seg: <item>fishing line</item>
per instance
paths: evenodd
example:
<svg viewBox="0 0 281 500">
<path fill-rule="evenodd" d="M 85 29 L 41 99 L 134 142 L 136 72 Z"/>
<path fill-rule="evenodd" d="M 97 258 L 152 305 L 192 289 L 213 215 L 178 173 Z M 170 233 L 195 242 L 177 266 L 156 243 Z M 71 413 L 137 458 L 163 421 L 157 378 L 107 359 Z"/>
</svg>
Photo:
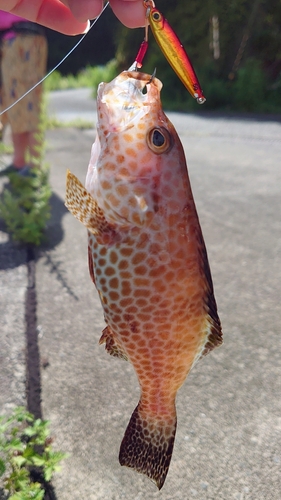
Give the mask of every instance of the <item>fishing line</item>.
<svg viewBox="0 0 281 500">
<path fill-rule="evenodd" d="M 25 97 L 39 85 L 53 73 L 74 51 L 84 39 L 99 19 L 109 4 L 109 0 L 104 6 L 100 14 L 98 15 L 90 26 L 89 30 L 85 33 L 69 52 L 65 55 L 61 61 L 48 73 L 39 81 L 12 104 L 8 107 L 2 111 L 0 112 L 0 116 L 2 115 L 9 110 L 15 105 L 19 102 Z"/>
</svg>

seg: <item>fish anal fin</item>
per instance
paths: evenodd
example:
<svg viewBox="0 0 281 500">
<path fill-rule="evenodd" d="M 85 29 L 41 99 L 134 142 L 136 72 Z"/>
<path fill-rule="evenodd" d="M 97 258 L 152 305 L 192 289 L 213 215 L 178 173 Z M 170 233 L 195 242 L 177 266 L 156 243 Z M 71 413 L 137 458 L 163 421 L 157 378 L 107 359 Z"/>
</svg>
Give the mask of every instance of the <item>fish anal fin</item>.
<svg viewBox="0 0 281 500">
<path fill-rule="evenodd" d="M 95 235 L 97 242 L 104 245 L 109 245 L 119 240 L 120 236 L 116 231 L 114 225 L 109 223 L 106 219 L 103 212 L 95 200 L 75 175 L 68 170 L 67 172 L 65 205 L 75 218 L 77 218 L 91 233 Z"/>
<path fill-rule="evenodd" d="M 176 430 L 176 413 L 168 425 L 162 420 L 157 420 L 151 421 L 144 418 L 140 411 L 140 402 L 132 415 L 120 447 L 119 460 L 120 464 L 132 468 L 138 472 L 146 475 L 155 482 L 160 491 L 165 481 L 168 471 L 172 455 Z"/>
<path fill-rule="evenodd" d="M 114 334 L 109 326 L 107 326 L 103 331 L 99 343 L 100 344 L 106 343 L 105 348 L 107 352 L 111 355 L 125 360 L 128 361 L 128 357 L 124 350 L 123 349 L 118 343 L 115 338 Z"/>
</svg>

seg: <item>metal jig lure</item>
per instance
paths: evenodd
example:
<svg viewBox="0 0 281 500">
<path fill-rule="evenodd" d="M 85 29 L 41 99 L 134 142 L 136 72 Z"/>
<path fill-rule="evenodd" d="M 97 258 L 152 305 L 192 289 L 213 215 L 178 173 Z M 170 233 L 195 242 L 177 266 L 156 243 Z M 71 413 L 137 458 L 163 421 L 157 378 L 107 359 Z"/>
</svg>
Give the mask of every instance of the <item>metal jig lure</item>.
<svg viewBox="0 0 281 500">
<path fill-rule="evenodd" d="M 176 34 L 162 14 L 155 6 L 153 0 L 144 0 L 144 6 L 146 9 L 146 18 L 148 21 L 156 41 L 167 60 L 179 78 L 190 93 L 192 97 L 196 99 L 199 104 L 203 104 L 206 100 L 191 62 L 181 42 Z M 147 43 L 147 39 L 143 40 Z M 141 63 L 144 56 L 142 56 Z"/>
</svg>

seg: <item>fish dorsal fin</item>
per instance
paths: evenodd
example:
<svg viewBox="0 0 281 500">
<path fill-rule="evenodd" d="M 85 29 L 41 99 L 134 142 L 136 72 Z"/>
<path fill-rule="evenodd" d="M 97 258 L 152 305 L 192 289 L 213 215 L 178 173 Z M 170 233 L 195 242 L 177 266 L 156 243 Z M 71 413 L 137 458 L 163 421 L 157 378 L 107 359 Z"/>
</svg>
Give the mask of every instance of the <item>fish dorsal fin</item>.
<svg viewBox="0 0 281 500">
<path fill-rule="evenodd" d="M 117 235 L 113 225 L 108 222 L 105 217 L 103 212 L 95 200 L 75 175 L 68 170 L 67 171 L 66 192 L 65 205 L 75 218 L 77 218 L 91 233 L 95 235 L 96 239 L 99 244 L 110 244 L 115 241 Z"/>
</svg>

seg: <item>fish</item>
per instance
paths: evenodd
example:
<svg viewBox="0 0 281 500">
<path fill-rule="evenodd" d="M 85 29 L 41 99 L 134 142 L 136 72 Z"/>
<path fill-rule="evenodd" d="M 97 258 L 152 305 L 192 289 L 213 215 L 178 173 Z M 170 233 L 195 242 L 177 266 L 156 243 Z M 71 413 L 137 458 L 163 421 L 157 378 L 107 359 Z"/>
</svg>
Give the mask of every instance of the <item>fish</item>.
<svg viewBox="0 0 281 500">
<path fill-rule="evenodd" d="M 191 61 L 185 49 L 177 35 L 163 15 L 155 6 L 154 2 L 151 0 L 144 0 L 144 5 L 146 9 L 146 15 L 149 21 L 150 27 L 157 43 L 167 60 L 177 75 L 189 92 L 193 98 L 197 100 L 198 104 L 203 104 L 206 100 Z"/>
<path fill-rule="evenodd" d="M 133 412 L 120 447 L 119 463 L 148 476 L 161 489 L 167 475 L 173 450 L 177 422 L 175 400 L 177 392 L 197 360 L 222 343 L 222 334 L 206 250 L 189 180 L 183 147 L 174 127 L 163 111 L 160 98 L 162 83 L 153 75 L 131 70 L 121 72 L 112 82 L 99 84 L 97 96 L 97 135 L 91 151 L 85 186 L 68 170 L 67 176 L 65 205 L 70 211 L 88 230 L 88 257 L 90 274 L 98 292 L 104 313 L 105 326 L 100 341 L 110 355 L 129 361 L 133 366 L 140 384 L 140 400 Z"/>
</svg>

